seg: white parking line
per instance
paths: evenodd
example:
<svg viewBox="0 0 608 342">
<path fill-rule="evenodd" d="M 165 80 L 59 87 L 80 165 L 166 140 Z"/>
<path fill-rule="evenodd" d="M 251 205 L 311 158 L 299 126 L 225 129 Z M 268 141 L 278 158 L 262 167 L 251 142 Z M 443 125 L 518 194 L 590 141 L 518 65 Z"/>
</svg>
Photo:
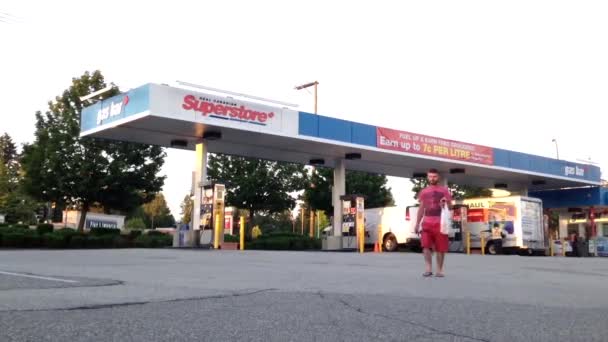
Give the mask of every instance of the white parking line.
<svg viewBox="0 0 608 342">
<path fill-rule="evenodd" d="M 10 272 L 0 271 L 0 275 L 1 274 L 24 277 L 29 278 L 39 279 L 53 281 L 69 283 L 78 283 L 78 281 L 72 280 L 63 279 L 48 277 L 38 276 L 26 274 L 16 273 Z"/>
</svg>

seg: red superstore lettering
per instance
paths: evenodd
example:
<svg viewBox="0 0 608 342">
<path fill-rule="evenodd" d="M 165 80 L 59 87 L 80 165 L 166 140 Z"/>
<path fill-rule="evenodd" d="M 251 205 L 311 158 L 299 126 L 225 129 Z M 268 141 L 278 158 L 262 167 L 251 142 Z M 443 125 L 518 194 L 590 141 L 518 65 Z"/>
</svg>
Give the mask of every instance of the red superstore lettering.
<svg viewBox="0 0 608 342">
<path fill-rule="evenodd" d="M 198 100 L 194 95 L 188 95 L 184 97 L 182 108 L 186 110 L 192 110 L 200 112 L 205 116 L 212 114 L 220 116 L 225 116 L 242 120 L 255 121 L 262 123 L 267 122 L 269 118 L 274 118 L 274 112 L 265 113 L 267 112 L 261 112 L 249 109 L 242 105 L 239 107 L 213 103 L 208 101 Z"/>
</svg>

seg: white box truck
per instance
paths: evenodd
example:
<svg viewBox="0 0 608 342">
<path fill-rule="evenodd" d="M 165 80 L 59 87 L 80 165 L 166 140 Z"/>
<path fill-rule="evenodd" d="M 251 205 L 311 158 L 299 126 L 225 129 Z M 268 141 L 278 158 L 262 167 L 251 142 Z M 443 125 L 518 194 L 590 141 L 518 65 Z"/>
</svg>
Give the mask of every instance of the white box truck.
<svg viewBox="0 0 608 342">
<path fill-rule="evenodd" d="M 477 198 L 455 201 L 466 206 L 466 218 L 462 218 L 463 231 L 471 233 L 471 248 L 481 248 L 481 235 L 485 237 L 485 251 L 491 254 L 496 254 L 512 252 L 523 254 L 544 254 L 547 247 L 545 237 L 542 201 L 535 198 L 520 196 L 511 196 L 495 198 Z"/>
</svg>

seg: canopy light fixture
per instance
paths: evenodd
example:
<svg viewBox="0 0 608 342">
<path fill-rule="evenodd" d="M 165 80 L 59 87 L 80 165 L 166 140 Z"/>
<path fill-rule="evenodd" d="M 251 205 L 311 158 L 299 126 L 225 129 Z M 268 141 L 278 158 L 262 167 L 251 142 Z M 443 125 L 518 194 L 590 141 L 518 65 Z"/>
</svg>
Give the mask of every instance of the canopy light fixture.
<svg viewBox="0 0 608 342">
<path fill-rule="evenodd" d="M 356 160 L 361 159 L 362 156 L 361 153 L 346 153 L 345 155 L 345 159 L 350 160 Z"/>
<path fill-rule="evenodd" d="M 214 131 L 208 131 L 210 132 L 205 132 L 203 135 L 203 139 L 210 140 L 217 140 L 221 139 L 223 133 Z"/>
<path fill-rule="evenodd" d="M 170 145 L 172 147 L 179 147 L 184 148 L 188 146 L 188 144 L 187 140 L 175 139 L 176 140 L 171 140 Z"/>
</svg>

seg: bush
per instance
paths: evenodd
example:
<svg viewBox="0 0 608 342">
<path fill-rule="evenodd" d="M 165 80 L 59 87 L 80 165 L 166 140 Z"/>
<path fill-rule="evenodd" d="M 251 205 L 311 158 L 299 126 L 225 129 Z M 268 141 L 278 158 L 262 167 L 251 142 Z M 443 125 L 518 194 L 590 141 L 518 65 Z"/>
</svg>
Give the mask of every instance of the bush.
<svg viewBox="0 0 608 342">
<path fill-rule="evenodd" d="M 127 237 L 121 236 L 115 236 L 114 238 L 113 236 L 112 247 L 115 248 L 128 248 L 131 246 L 130 242 Z"/>
<path fill-rule="evenodd" d="M 151 248 L 151 242 L 153 239 L 153 237 L 145 235 L 140 235 L 142 236 L 138 236 L 134 241 L 134 243 L 135 247 L 142 248 Z"/>
<path fill-rule="evenodd" d="M 10 233 L 3 234 L 2 237 L 2 245 L 5 247 L 16 247 L 14 248 L 22 247 L 23 244 L 25 239 L 24 234 L 21 232 L 8 232 Z"/>
<path fill-rule="evenodd" d="M 54 233 L 48 233 L 43 235 L 42 239 L 45 247 L 50 248 L 66 248 L 68 245 L 70 239 L 70 235 L 53 232 Z"/>
<path fill-rule="evenodd" d="M 14 230 L 22 231 L 29 228 L 28 226 L 20 225 L 14 225 L 6 224 L 2 226 L 0 226 L 0 232 L 5 232 L 8 230 L 9 230 L 16 231 Z"/>
<path fill-rule="evenodd" d="M 71 237 L 69 241 L 68 246 L 71 248 L 85 248 L 87 243 L 87 236 L 82 234 L 78 234 Z"/>
<path fill-rule="evenodd" d="M 93 228 L 95 229 L 91 229 L 89 233 L 94 236 L 113 235 L 119 235 L 120 233 L 120 229 L 104 228 Z"/>
<path fill-rule="evenodd" d="M 71 238 L 75 236 L 80 235 L 82 236 L 84 233 L 79 232 L 74 229 L 68 228 L 62 228 L 64 229 L 59 229 L 54 231 L 53 234 L 56 234 L 64 239 L 66 245 L 66 247 L 69 242 Z"/>
<path fill-rule="evenodd" d="M 125 223 L 125 228 L 128 229 L 132 229 L 137 230 L 137 229 L 141 230 L 146 228 L 146 226 L 144 220 L 140 217 L 135 217 L 137 218 L 132 218 L 127 220 Z"/>
<path fill-rule="evenodd" d="M 239 243 L 240 241 L 240 240 L 239 236 L 231 235 L 229 234 L 225 234 L 224 237 L 224 241 L 227 242 L 234 242 Z"/>
<path fill-rule="evenodd" d="M 321 241 L 317 239 L 291 233 L 276 233 L 262 236 L 246 245 L 247 249 L 279 250 L 302 250 L 321 249 Z"/>
<path fill-rule="evenodd" d="M 85 244 L 86 248 L 101 248 L 103 245 L 103 238 L 102 236 L 98 236 L 92 235 L 89 234 L 86 239 L 86 240 Z"/>
<path fill-rule="evenodd" d="M 130 242 L 131 241 L 135 240 L 138 237 L 142 235 L 142 231 L 140 230 L 130 230 L 126 235 Z"/>
<path fill-rule="evenodd" d="M 33 248 L 40 247 L 42 244 L 42 237 L 36 231 L 30 230 L 28 230 L 23 233 L 24 240 L 23 241 L 23 245 L 20 247 L 27 248 Z"/>
<path fill-rule="evenodd" d="M 164 236 L 168 234 L 162 233 L 164 232 L 153 230 L 151 230 L 146 233 L 149 236 Z"/>
<path fill-rule="evenodd" d="M 36 229 L 39 235 L 43 235 L 47 233 L 52 233 L 54 230 L 54 226 L 51 224 L 39 224 Z"/>
<path fill-rule="evenodd" d="M 10 225 L 14 228 L 18 228 L 29 229 L 29 225 L 25 224 L 12 224 L 14 225 Z"/>
<path fill-rule="evenodd" d="M 104 236 L 100 236 L 100 243 L 99 247 L 102 248 L 113 248 L 114 246 L 114 242 L 115 238 L 120 238 L 120 235 L 116 236 L 117 235 L 102 235 Z"/>
<path fill-rule="evenodd" d="M 142 235 L 135 239 L 135 246 L 141 248 L 147 248 L 164 247 L 172 245 L 172 237 L 167 234 L 162 234 L 162 236 L 158 236 Z"/>
<path fill-rule="evenodd" d="M 58 234 L 65 237 L 69 237 L 68 238 L 75 235 L 82 234 L 80 233 L 74 229 L 68 228 L 61 228 L 63 229 L 58 229 L 53 232 L 53 233 Z"/>
</svg>

